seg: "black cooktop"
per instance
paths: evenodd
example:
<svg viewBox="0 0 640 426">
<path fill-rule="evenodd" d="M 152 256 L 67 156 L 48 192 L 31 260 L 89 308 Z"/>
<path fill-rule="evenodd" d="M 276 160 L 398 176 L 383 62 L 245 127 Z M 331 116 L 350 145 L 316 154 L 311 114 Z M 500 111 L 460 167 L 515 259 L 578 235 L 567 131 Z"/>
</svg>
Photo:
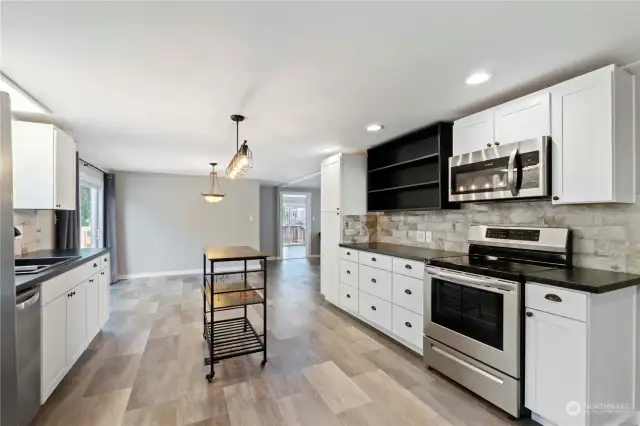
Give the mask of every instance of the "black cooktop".
<svg viewBox="0 0 640 426">
<path fill-rule="evenodd" d="M 517 281 L 523 281 L 525 274 L 530 274 L 559 268 L 553 265 L 540 265 L 509 260 L 480 255 L 473 255 L 471 256 L 447 257 L 443 258 L 431 259 L 427 263 L 434 266 L 494 277 Z"/>
</svg>

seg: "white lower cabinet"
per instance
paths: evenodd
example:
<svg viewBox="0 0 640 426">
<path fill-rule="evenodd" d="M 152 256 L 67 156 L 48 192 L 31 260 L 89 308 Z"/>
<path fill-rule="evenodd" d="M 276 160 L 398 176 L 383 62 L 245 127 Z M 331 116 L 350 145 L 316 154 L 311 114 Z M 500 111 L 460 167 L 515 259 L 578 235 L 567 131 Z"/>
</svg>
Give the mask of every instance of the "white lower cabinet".
<svg viewBox="0 0 640 426">
<path fill-rule="evenodd" d="M 420 315 L 396 305 L 393 305 L 392 310 L 392 332 L 414 346 L 421 348 L 423 347 L 423 317 Z"/>
<path fill-rule="evenodd" d="M 423 308 L 424 264 L 416 261 L 363 251 L 340 247 L 339 303 L 335 303 L 323 292 L 327 300 L 378 329 L 414 351 L 422 353 Z"/>
<path fill-rule="evenodd" d="M 359 314 L 376 325 L 386 330 L 392 330 L 391 323 L 392 312 L 391 303 L 362 291 L 359 291 Z"/>
<path fill-rule="evenodd" d="M 525 283 L 525 406 L 532 411 L 532 419 L 546 426 L 600 426 L 625 424 L 634 414 L 634 374 L 636 359 L 635 336 L 637 288 L 632 287 L 601 294 L 586 293 L 534 283 Z"/>
<path fill-rule="evenodd" d="M 359 308 L 358 299 L 358 290 L 348 285 L 341 283 L 340 286 L 340 306 L 353 313 L 358 313 Z"/>
<path fill-rule="evenodd" d="M 86 263 L 41 284 L 42 292 L 48 296 L 41 298 L 41 389 L 40 400 L 43 405 L 54 390 L 103 326 L 109 314 L 109 288 L 108 269 L 99 272 L 80 282 L 76 282 L 77 277 L 85 273 L 81 271 L 87 268 Z M 108 260 L 108 254 L 104 257 Z"/>
<path fill-rule="evenodd" d="M 67 295 L 63 294 L 56 299 L 41 308 L 41 403 L 43 404 L 63 378 L 67 371 L 68 360 L 67 355 Z"/>
</svg>

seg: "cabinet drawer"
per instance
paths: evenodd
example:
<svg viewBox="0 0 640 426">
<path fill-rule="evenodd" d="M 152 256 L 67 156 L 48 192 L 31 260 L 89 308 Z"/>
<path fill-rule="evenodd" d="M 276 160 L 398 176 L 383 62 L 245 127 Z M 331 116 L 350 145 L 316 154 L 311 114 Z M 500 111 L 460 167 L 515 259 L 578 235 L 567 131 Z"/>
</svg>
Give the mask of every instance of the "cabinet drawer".
<svg viewBox="0 0 640 426">
<path fill-rule="evenodd" d="M 359 291 L 359 298 L 358 302 L 359 308 L 359 314 L 376 325 L 390 331 L 392 326 L 391 322 L 392 312 L 391 303 L 383 300 L 364 292 Z"/>
<path fill-rule="evenodd" d="M 99 272 L 100 266 L 100 258 L 95 258 L 75 268 L 45 282 L 41 286 L 41 306 L 45 305 L 84 281 L 93 275 Z"/>
<path fill-rule="evenodd" d="M 421 315 L 423 314 L 423 291 L 424 283 L 422 279 L 417 279 L 393 273 L 392 296 L 392 300 L 393 304 L 401 306 Z"/>
<path fill-rule="evenodd" d="M 392 271 L 392 257 L 369 252 L 359 252 L 359 262 L 361 265 L 365 265 L 381 269 L 388 271 Z"/>
<path fill-rule="evenodd" d="M 358 302 L 358 291 L 356 288 L 340 283 L 340 305 L 347 310 L 357 314 L 359 307 Z"/>
<path fill-rule="evenodd" d="M 410 311 L 398 306 L 393 305 L 392 310 L 392 330 L 394 334 L 415 346 L 422 348 L 423 344 L 423 316 Z"/>
<path fill-rule="evenodd" d="M 584 293 L 576 292 L 555 287 L 531 283 L 526 283 L 525 302 L 525 306 L 542 311 L 586 322 L 587 300 L 587 295 Z"/>
<path fill-rule="evenodd" d="M 383 299 L 390 302 L 392 300 L 391 277 L 391 273 L 386 271 L 362 265 L 359 265 L 358 289 Z"/>
<path fill-rule="evenodd" d="M 340 258 L 354 262 L 358 262 L 359 254 L 360 253 L 356 250 L 340 247 Z"/>
<path fill-rule="evenodd" d="M 341 259 L 340 262 L 340 282 L 358 288 L 358 273 L 359 265 L 356 263 Z"/>
<path fill-rule="evenodd" d="M 100 269 L 106 269 L 110 268 L 110 255 L 111 254 L 107 253 L 100 256 Z"/>
<path fill-rule="evenodd" d="M 400 274 L 415 278 L 422 279 L 424 278 L 424 263 L 416 261 L 399 258 L 393 258 L 393 273 Z"/>
</svg>

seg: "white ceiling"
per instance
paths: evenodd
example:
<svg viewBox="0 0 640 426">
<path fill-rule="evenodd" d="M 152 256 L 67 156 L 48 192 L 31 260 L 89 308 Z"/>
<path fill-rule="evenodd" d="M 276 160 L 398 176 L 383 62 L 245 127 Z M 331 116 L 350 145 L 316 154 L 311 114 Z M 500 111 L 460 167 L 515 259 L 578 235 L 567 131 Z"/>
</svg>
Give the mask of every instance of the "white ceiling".
<svg viewBox="0 0 640 426">
<path fill-rule="evenodd" d="M 321 188 L 321 177 L 320 173 L 315 173 L 310 175 L 303 177 L 282 185 L 283 188 Z"/>
<path fill-rule="evenodd" d="M 338 145 L 345 151 L 359 151 L 401 133 L 437 120 L 451 119 L 609 63 L 626 64 L 640 59 L 640 2 L 609 3 L 424 2 L 418 3 L 366 2 L 2 2 L 2 71 L 71 125 L 84 159 L 111 169 L 206 175 L 211 161 L 227 164 L 235 148 L 235 128 L 228 115 L 242 112 L 248 119 L 240 126 L 241 139 L 248 139 L 256 165 L 245 177 L 283 183 L 318 171 L 323 148 Z M 487 84 L 471 87 L 464 84 L 467 75 L 478 68 L 495 73 Z M 366 124 L 379 121 L 387 127 L 375 135 L 364 131 Z"/>
</svg>

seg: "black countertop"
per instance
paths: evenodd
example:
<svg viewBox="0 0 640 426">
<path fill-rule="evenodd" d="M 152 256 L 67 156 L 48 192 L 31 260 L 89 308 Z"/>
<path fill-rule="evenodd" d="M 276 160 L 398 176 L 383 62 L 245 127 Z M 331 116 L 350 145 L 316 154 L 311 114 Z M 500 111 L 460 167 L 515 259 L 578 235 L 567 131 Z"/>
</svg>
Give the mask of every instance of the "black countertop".
<svg viewBox="0 0 640 426">
<path fill-rule="evenodd" d="M 552 269 L 541 271 L 530 271 L 522 273 L 527 281 L 596 294 L 604 293 L 633 286 L 640 285 L 640 275 L 611 271 L 577 267 L 559 269 Z M 348 243 L 340 244 L 340 247 L 350 248 L 356 250 L 363 251 L 421 261 L 449 257 L 466 256 L 465 253 L 452 252 L 386 243 Z"/>
<path fill-rule="evenodd" d="M 401 245 L 386 243 L 370 242 L 372 243 L 345 243 L 339 244 L 340 247 L 349 248 L 355 250 L 364 251 L 419 261 L 423 262 L 428 259 L 457 256 L 464 256 L 466 253 L 453 252 L 441 250 L 416 247 Z"/>
<path fill-rule="evenodd" d="M 577 267 L 562 269 L 556 269 L 526 274 L 527 281 L 544 284 L 591 293 L 604 293 L 633 286 L 640 284 L 640 275 L 611 271 Z"/>
<path fill-rule="evenodd" d="M 85 248 L 87 249 L 67 250 L 40 250 L 21 255 L 14 257 L 17 259 L 31 259 L 48 257 L 81 256 L 78 258 L 70 261 L 37 274 L 17 275 L 15 277 L 16 292 L 19 293 L 34 287 L 38 284 L 42 282 L 50 279 L 77 267 L 80 265 L 109 252 L 108 248 Z"/>
</svg>

